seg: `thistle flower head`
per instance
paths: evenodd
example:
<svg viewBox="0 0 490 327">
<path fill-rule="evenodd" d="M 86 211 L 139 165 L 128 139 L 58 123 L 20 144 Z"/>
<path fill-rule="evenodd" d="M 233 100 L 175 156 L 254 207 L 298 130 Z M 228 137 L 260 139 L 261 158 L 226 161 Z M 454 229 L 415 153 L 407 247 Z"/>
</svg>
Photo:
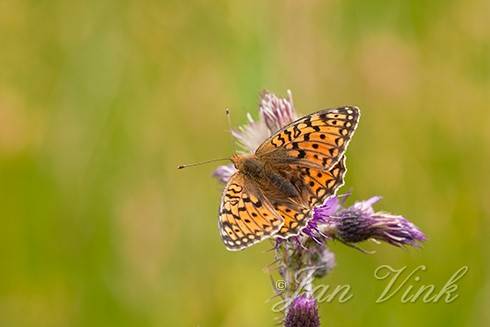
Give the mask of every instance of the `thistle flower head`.
<svg viewBox="0 0 490 327">
<path fill-rule="evenodd" d="M 318 313 L 318 308 L 316 300 L 312 297 L 303 294 L 296 297 L 292 302 L 288 309 L 285 320 L 284 325 L 286 327 L 320 327 L 320 321 Z"/>
<path fill-rule="evenodd" d="M 394 215 L 384 212 L 375 212 L 372 206 L 382 198 L 376 196 L 364 201 L 357 202 L 349 208 L 343 208 L 337 203 L 336 211 L 334 211 L 335 203 L 335 199 L 328 199 L 323 206 L 315 208 L 314 216 L 307 228 L 317 230 L 325 235 L 337 238 L 347 243 L 355 243 L 370 239 L 374 239 L 379 241 L 383 241 L 395 246 L 400 246 L 407 245 L 416 246 L 421 242 L 425 240 L 425 235 L 412 223 L 403 217 L 398 215 Z"/>
</svg>

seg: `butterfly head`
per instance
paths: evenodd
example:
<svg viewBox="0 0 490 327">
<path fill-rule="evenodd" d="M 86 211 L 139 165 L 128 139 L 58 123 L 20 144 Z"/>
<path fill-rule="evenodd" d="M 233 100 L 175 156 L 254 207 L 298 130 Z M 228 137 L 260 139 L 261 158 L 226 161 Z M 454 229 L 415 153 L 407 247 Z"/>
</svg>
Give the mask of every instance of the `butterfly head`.
<svg viewBox="0 0 490 327">
<path fill-rule="evenodd" d="M 234 165 L 237 170 L 239 170 L 243 171 L 245 166 L 250 160 L 254 158 L 254 156 L 250 154 L 251 155 L 238 154 L 236 153 L 232 155 L 232 156 L 230 159 Z"/>
<path fill-rule="evenodd" d="M 237 170 L 240 170 L 241 165 L 242 167 L 243 159 L 243 155 L 242 155 L 235 153 L 235 155 L 234 153 L 230 159 Z"/>
</svg>

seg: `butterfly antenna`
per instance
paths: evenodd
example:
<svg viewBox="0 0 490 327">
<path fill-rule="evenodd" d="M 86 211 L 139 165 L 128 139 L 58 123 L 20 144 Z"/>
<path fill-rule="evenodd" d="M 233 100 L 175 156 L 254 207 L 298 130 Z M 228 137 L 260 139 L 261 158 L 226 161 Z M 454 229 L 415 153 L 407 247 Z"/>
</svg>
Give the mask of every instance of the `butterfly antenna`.
<svg viewBox="0 0 490 327">
<path fill-rule="evenodd" d="M 227 117 L 227 119 L 228 127 L 230 131 L 232 130 L 231 117 L 230 109 L 229 108 L 225 108 L 225 113 Z"/>
<path fill-rule="evenodd" d="M 213 162 L 220 161 L 231 160 L 228 158 L 223 158 L 219 159 L 214 159 L 200 162 L 188 164 L 179 165 L 178 164 L 177 169 L 181 169 L 189 167 L 196 166 Z"/>
<path fill-rule="evenodd" d="M 189 167 L 196 166 L 213 162 L 220 161 L 231 160 L 228 158 L 224 158 L 220 159 L 214 159 L 200 162 L 188 164 L 179 165 L 178 164 L 177 169 L 181 169 Z M 225 111 L 227 118 L 228 127 L 230 132 L 232 131 L 231 116 L 230 111 L 227 107 L 225 110 Z"/>
<path fill-rule="evenodd" d="M 229 108 L 225 108 L 225 113 L 227 117 L 227 119 L 228 129 L 232 136 L 233 136 L 233 130 L 232 126 L 231 113 Z M 233 149 L 235 145 L 232 138 L 231 146 L 232 144 L 232 147 Z"/>
</svg>

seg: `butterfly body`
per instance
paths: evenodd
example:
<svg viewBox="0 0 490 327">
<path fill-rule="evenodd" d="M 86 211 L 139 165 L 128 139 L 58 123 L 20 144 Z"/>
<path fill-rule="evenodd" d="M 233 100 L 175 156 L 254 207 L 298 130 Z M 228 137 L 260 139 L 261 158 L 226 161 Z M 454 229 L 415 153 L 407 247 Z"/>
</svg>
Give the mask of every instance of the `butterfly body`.
<svg viewBox="0 0 490 327">
<path fill-rule="evenodd" d="M 243 155 L 245 156 L 235 155 L 232 159 L 236 169 L 245 176 L 250 183 L 254 183 L 260 188 L 268 194 L 278 193 L 278 196 L 291 197 L 291 198 L 300 196 L 298 190 L 290 180 L 282 175 L 280 170 L 274 167 L 266 161 L 262 160 L 254 155 Z"/>
<path fill-rule="evenodd" d="M 269 138 L 252 154 L 236 154 L 231 159 L 237 171 L 230 179 L 224 190 L 219 211 L 219 227 L 221 236 L 228 250 L 240 250 L 269 237 L 287 238 L 299 234 L 311 218 L 313 208 L 335 192 L 342 185 L 345 172 L 344 152 L 357 125 L 360 111 L 354 106 L 323 110 L 303 117 L 282 128 Z"/>
</svg>

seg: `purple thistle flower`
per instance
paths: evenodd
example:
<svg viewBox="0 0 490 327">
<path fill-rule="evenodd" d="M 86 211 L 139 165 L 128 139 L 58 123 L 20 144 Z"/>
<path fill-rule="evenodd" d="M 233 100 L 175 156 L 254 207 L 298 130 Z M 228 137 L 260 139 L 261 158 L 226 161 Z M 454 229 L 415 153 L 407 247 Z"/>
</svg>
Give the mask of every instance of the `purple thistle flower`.
<svg viewBox="0 0 490 327">
<path fill-rule="evenodd" d="M 330 222 L 328 218 L 334 215 L 341 207 L 339 199 L 337 196 L 332 196 L 327 198 L 323 204 L 319 206 L 314 209 L 314 214 L 312 218 L 307 225 L 301 232 L 306 235 L 315 240 L 319 237 L 319 238 L 324 240 L 325 236 L 320 230 L 320 226 L 328 224 Z M 317 236 L 317 238 L 314 237 Z"/>
<path fill-rule="evenodd" d="M 262 144 L 262 142 L 271 134 L 263 118 L 255 121 L 250 113 L 247 114 L 248 123 L 237 128 L 231 131 L 232 135 L 237 141 L 238 143 L 245 152 L 252 152 Z"/>
<path fill-rule="evenodd" d="M 281 98 L 267 91 L 262 92 L 259 107 L 259 119 L 255 122 L 250 113 L 247 114 L 248 123 L 231 131 L 232 135 L 236 140 L 244 152 L 253 152 L 269 137 L 281 128 L 290 123 L 298 118 L 293 103 L 291 91 L 288 90 L 288 94 L 287 98 Z M 219 166 L 212 175 L 220 182 L 225 184 L 236 171 L 235 167 L 231 164 Z"/>
<path fill-rule="evenodd" d="M 352 206 L 348 208 L 342 208 L 339 204 L 338 198 L 334 196 L 330 198 L 321 206 L 315 208 L 313 217 L 303 232 L 308 235 L 318 232 L 329 237 L 336 238 L 347 243 L 355 243 L 371 239 L 383 241 L 395 246 L 399 246 L 408 245 L 415 246 L 426 239 L 424 234 L 412 223 L 403 217 L 398 215 L 394 215 L 384 212 L 375 212 L 371 206 L 382 198 L 377 196 L 364 201 L 357 202 Z"/>
<path fill-rule="evenodd" d="M 381 197 L 373 197 L 365 201 L 360 201 L 344 209 L 343 204 L 346 195 L 339 196 L 331 195 L 324 203 L 313 208 L 313 214 L 307 225 L 300 234 L 286 239 L 276 239 L 275 254 L 275 265 L 285 287 L 279 288 L 277 283 L 274 288 L 281 301 L 278 305 L 279 311 L 286 311 L 284 326 L 289 327 L 320 327 L 317 302 L 313 297 L 313 279 L 325 276 L 335 265 L 335 256 L 329 249 L 325 241 L 337 238 L 348 245 L 370 239 L 386 242 L 395 246 L 409 245 L 414 246 L 425 240 L 424 234 L 413 224 L 403 217 L 383 212 L 375 212 L 373 206 Z M 281 98 L 265 90 L 261 96 L 259 107 L 259 118 L 256 122 L 249 113 L 247 115 L 248 123 L 230 131 L 244 152 L 253 152 L 268 138 L 280 129 L 298 118 L 292 99 L 292 95 L 289 90 L 286 98 Z M 212 175 L 225 185 L 236 170 L 233 164 L 219 166 Z"/>
<path fill-rule="evenodd" d="M 224 184 L 228 183 L 227 182 L 230 178 L 236 171 L 236 169 L 233 164 L 229 164 L 227 165 L 221 165 L 217 168 L 215 170 L 213 173 L 213 177 L 214 177 L 220 182 Z"/>
<path fill-rule="evenodd" d="M 320 327 L 320 321 L 318 313 L 318 308 L 316 300 L 312 297 L 303 294 L 295 298 L 289 307 L 286 316 L 284 324 L 285 327 Z"/>
<path fill-rule="evenodd" d="M 263 119 L 269 130 L 271 135 L 280 129 L 298 118 L 293 103 L 292 94 L 290 90 L 287 90 L 288 96 L 287 98 L 279 98 L 273 94 L 267 91 L 264 91 L 261 96 L 261 99 L 259 107 L 260 114 L 262 119 Z"/>
</svg>

